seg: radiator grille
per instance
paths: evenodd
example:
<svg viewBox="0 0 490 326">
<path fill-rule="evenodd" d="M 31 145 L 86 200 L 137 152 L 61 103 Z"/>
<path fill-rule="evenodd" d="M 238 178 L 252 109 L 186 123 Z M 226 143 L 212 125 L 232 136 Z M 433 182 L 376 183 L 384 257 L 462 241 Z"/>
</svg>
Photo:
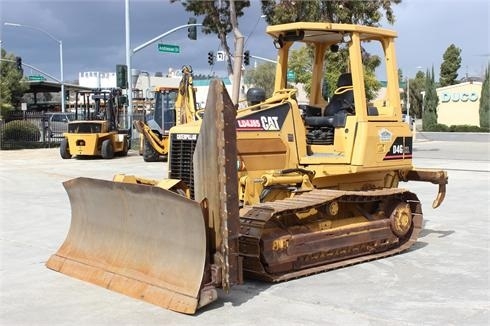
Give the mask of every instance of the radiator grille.
<svg viewBox="0 0 490 326">
<path fill-rule="evenodd" d="M 179 137 L 179 134 L 172 134 L 171 139 L 168 165 L 169 163 L 169 178 L 183 180 L 191 190 L 191 198 L 194 199 L 194 187 L 193 164 L 193 155 L 197 141 L 197 135 L 187 135 L 187 137 Z"/>
</svg>

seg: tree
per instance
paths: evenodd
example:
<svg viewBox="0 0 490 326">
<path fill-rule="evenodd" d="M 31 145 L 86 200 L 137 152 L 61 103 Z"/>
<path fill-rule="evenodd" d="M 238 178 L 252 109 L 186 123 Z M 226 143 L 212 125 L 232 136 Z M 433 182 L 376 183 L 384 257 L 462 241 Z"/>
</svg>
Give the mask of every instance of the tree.
<svg viewBox="0 0 490 326">
<path fill-rule="evenodd" d="M 414 79 L 410 79 L 409 85 L 410 89 L 410 96 L 409 100 L 410 106 L 410 115 L 414 117 L 421 118 L 422 116 L 422 112 L 423 98 L 421 94 L 425 87 L 426 78 L 424 72 L 418 71 Z"/>
<path fill-rule="evenodd" d="M 312 64 L 313 52 L 309 46 L 304 46 L 298 49 L 292 50 L 290 56 L 288 64 L 288 68 L 294 72 L 296 76 L 295 82 L 303 83 L 306 94 L 310 94 L 311 86 Z M 327 94 L 323 94 L 330 98 L 336 88 L 337 80 L 340 75 L 348 70 L 348 52 L 347 48 L 343 48 L 337 52 L 327 51 L 325 60 L 326 66 L 325 78 Z M 381 60 L 379 56 L 375 55 L 370 55 L 365 51 L 363 60 L 364 66 L 364 76 L 366 96 L 367 100 L 372 100 L 381 86 L 377 80 L 375 74 L 375 70 L 380 64 Z"/>
<path fill-rule="evenodd" d="M 401 98 L 404 104 L 402 108 L 404 112 L 407 112 L 407 104 L 411 105 L 409 110 L 410 116 L 418 118 L 422 118 L 423 97 L 422 93 L 425 89 L 426 78 L 425 73 L 421 71 L 417 71 L 415 78 L 409 79 L 408 84 L 401 69 L 398 69 L 398 72 L 400 87 L 403 87 L 404 91 Z M 407 101 L 407 94 L 410 94 L 409 101 Z M 411 90 L 408 92 L 407 88 L 407 83 Z"/>
<path fill-rule="evenodd" d="M 230 58 L 232 58 L 231 50 L 227 40 L 227 36 L 233 29 L 231 22 L 232 20 L 230 16 L 230 0 L 214 1 L 190 0 L 170 0 L 171 3 L 178 2 L 180 1 L 186 11 L 191 12 L 197 16 L 204 16 L 202 23 L 202 32 L 205 34 L 216 34 L 220 42 L 221 46 L 225 52 L 228 59 L 227 64 L 227 69 L 229 74 L 233 74 L 233 66 Z M 236 17 L 240 17 L 244 14 L 243 10 L 251 5 L 249 0 L 241 0 L 239 1 L 234 1 Z"/>
<path fill-rule="evenodd" d="M 479 117 L 480 127 L 488 129 L 490 128 L 490 117 L 489 113 L 490 109 L 490 62 L 486 67 L 482 89 L 480 99 L 479 113 Z"/>
<path fill-rule="evenodd" d="M 276 24 L 301 21 L 324 21 L 338 23 L 345 23 L 360 24 L 378 27 L 384 14 L 389 23 L 394 23 L 392 5 L 399 4 L 402 0 L 382 0 L 360 1 L 332 0 L 300 1 L 286 0 L 262 0 L 262 11 L 268 24 Z M 197 16 L 204 16 L 202 31 L 206 34 L 216 33 L 228 58 L 232 57 L 226 37 L 232 30 L 230 15 L 230 0 L 213 1 L 191 0 L 170 0 L 171 3 L 180 2 L 184 6 L 185 10 Z M 237 18 L 243 16 L 245 8 L 250 6 L 250 0 L 234 1 Z M 228 72 L 232 72 L 232 66 L 229 60 L 227 66 Z"/>
<path fill-rule="evenodd" d="M 295 50 L 290 51 L 290 56 L 288 64 L 288 69 L 295 73 L 295 83 L 300 83 L 304 84 L 304 88 L 307 94 L 310 94 L 311 86 L 312 64 L 312 59 L 313 55 L 312 51 L 310 47 L 305 46 Z"/>
<path fill-rule="evenodd" d="M 404 79 L 403 73 L 402 69 L 398 68 L 398 74 L 400 85 L 401 83 Z"/>
<path fill-rule="evenodd" d="M 26 82 L 22 80 L 22 72 L 18 70 L 15 61 L 15 54 L 8 54 L 2 47 L 1 52 L 1 58 L 3 59 L 0 63 L 0 101 L 1 115 L 4 116 L 7 112 L 19 107 L 20 107 L 21 98 L 28 87 Z"/>
<path fill-rule="evenodd" d="M 384 15 L 390 24 L 395 22 L 392 6 L 401 3 L 401 0 L 382 0 L 360 1 L 332 0 L 300 1 L 294 0 L 262 0 L 262 11 L 268 24 L 278 24 L 302 21 L 322 21 L 326 22 L 358 24 L 378 27 Z M 216 33 L 228 58 L 232 58 L 230 49 L 226 39 L 227 34 L 232 31 L 230 12 L 230 0 L 212 1 L 190 0 L 169 0 L 173 2 L 180 1 L 187 11 L 199 16 L 204 14 L 203 27 L 203 32 L 209 34 Z M 366 94 L 369 99 L 373 98 L 380 86 L 375 77 L 375 70 L 380 64 L 379 58 L 366 53 L 365 72 Z M 244 9 L 250 6 L 250 1 L 235 1 L 236 17 L 242 16 Z M 330 89 L 334 91 L 337 77 L 344 71 L 335 71 L 326 75 Z M 311 73 L 305 73 L 304 78 L 298 77 L 297 82 L 303 82 L 307 91 L 310 86 Z M 332 67 L 347 66 L 347 62 L 335 62 L 335 55 L 330 60 Z M 298 64 L 297 68 L 291 69 L 297 76 L 308 70 Z M 227 67 L 229 74 L 233 73 L 232 63 L 228 60 Z M 345 59 L 345 53 L 337 58 L 339 60 Z M 346 48 L 340 51 L 345 52 Z"/>
<path fill-rule="evenodd" d="M 440 78 L 439 82 L 441 87 L 457 84 L 456 80 L 458 75 L 458 71 L 461 66 L 461 49 L 457 47 L 452 43 L 446 50 L 443 56 L 443 61 L 440 67 Z"/>
<path fill-rule="evenodd" d="M 426 74 L 425 90 L 424 107 L 422 118 L 423 119 L 422 126 L 424 131 L 429 131 L 433 129 L 437 124 L 437 108 L 439 100 L 437 95 L 435 82 L 434 77 L 434 67 L 431 74 L 428 70 Z"/>
<path fill-rule="evenodd" d="M 259 64 L 256 68 L 252 69 L 246 71 L 244 77 L 245 83 L 253 85 L 254 87 L 258 87 L 263 88 L 266 94 L 266 97 L 270 97 L 273 93 L 275 72 L 275 64 L 269 62 L 265 62 L 267 63 Z"/>
<path fill-rule="evenodd" d="M 401 4 L 401 0 L 381 0 L 359 1 L 333 0 L 302 1 L 292 0 L 283 0 L 279 1 L 273 0 L 262 0 L 262 11 L 266 16 L 266 21 L 270 24 L 278 24 L 291 22 L 308 21 L 320 21 L 336 23 L 341 23 L 358 24 L 372 26 L 379 26 L 384 14 L 389 23 L 393 24 L 395 19 L 391 5 Z"/>
<path fill-rule="evenodd" d="M 381 87 L 381 83 L 377 80 L 375 72 L 377 67 L 381 64 L 381 60 L 380 56 L 368 54 L 367 51 L 364 56 L 363 62 L 364 66 L 364 75 L 365 89 L 366 99 L 369 101 L 375 99 L 378 92 Z"/>
</svg>

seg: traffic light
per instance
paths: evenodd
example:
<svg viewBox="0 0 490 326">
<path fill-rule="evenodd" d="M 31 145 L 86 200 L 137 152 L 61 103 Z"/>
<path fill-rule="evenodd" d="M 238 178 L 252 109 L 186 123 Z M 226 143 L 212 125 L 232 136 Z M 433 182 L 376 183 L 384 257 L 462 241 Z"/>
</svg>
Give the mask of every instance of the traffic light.
<svg viewBox="0 0 490 326">
<path fill-rule="evenodd" d="M 209 51 L 208 54 L 208 61 L 209 65 L 213 65 L 214 63 L 214 55 L 213 51 Z"/>
<path fill-rule="evenodd" d="M 250 63 L 250 54 L 248 49 L 247 51 L 245 51 L 243 55 L 243 59 L 244 65 L 249 65 Z"/>
<path fill-rule="evenodd" d="M 197 38 L 197 26 L 189 26 L 188 29 L 188 38 L 192 40 L 196 40 Z M 188 21 L 188 24 L 196 24 L 196 18 L 191 17 Z"/>
<path fill-rule="evenodd" d="M 23 72 L 22 64 L 22 60 L 21 57 L 17 57 L 15 58 L 16 62 L 16 67 L 18 71 Z"/>
<path fill-rule="evenodd" d="M 126 89 L 128 85 L 128 79 L 127 66 L 122 64 L 118 64 L 117 66 L 116 64 L 116 85 L 117 87 L 122 89 Z"/>
</svg>

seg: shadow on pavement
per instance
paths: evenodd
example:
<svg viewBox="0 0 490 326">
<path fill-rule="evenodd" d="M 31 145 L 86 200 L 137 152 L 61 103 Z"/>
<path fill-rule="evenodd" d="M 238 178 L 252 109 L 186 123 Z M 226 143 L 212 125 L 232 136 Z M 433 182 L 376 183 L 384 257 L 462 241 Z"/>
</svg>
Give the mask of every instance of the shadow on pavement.
<svg viewBox="0 0 490 326">
<path fill-rule="evenodd" d="M 245 279 L 244 284 L 235 286 L 227 293 L 219 288 L 218 293 L 218 300 L 209 305 L 202 308 L 197 311 L 196 316 L 211 310 L 219 309 L 229 304 L 233 306 L 239 306 L 244 303 L 245 303 L 274 285 L 274 283 L 269 283 L 261 281 Z"/>
<path fill-rule="evenodd" d="M 419 239 L 420 238 L 422 238 L 430 234 L 439 234 L 439 238 L 442 238 L 450 235 L 456 232 L 453 230 L 443 231 L 428 229 L 422 229 L 420 233 Z"/>
</svg>

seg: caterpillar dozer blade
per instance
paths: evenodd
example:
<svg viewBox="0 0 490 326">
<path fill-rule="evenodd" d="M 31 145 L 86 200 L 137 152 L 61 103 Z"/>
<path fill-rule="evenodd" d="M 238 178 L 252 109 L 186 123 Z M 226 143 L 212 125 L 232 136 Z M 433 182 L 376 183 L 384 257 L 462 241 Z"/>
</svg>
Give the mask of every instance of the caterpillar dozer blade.
<svg viewBox="0 0 490 326">
<path fill-rule="evenodd" d="M 67 237 L 60 248 L 46 263 L 47 267 L 62 273 L 178 312 L 193 314 L 199 308 L 217 299 L 217 286 L 227 290 L 234 284 L 242 282 L 241 261 L 238 256 L 238 237 L 239 227 L 236 165 L 232 158 L 236 156 L 234 121 L 236 112 L 223 84 L 216 80 L 211 83 L 207 105 L 208 109 L 202 125 L 204 137 L 197 144 L 194 162 L 182 162 L 182 164 L 193 164 L 196 171 L 196 201 L 163 188 L 166 183 L 138 183 L 138 179 L 114 177 L 117 182 L 86 178 L 78 178 L 63 182 L 70 200 L 72 211 L 71 225 Z M 232 138 L 225 140 L 225 134 Z M 210 183 L 210 179 L 220 181 Z"/>
<path fill-rule="evenodd" d="M 87 178 L 77 178 L 64 183 L 72 208 L 72 217 L 71 224 L 66 240 L 56 254 L 51 257 L 47 263 L 47 267 L 62 273 L 169 309 L 185 313 L 194 313 L 198 305 L 199 292 L 203 279 L 206 257 L 206 229 L 200 204 L 164 189 L 143 185 L 114 182 Z"/>
</svg>

